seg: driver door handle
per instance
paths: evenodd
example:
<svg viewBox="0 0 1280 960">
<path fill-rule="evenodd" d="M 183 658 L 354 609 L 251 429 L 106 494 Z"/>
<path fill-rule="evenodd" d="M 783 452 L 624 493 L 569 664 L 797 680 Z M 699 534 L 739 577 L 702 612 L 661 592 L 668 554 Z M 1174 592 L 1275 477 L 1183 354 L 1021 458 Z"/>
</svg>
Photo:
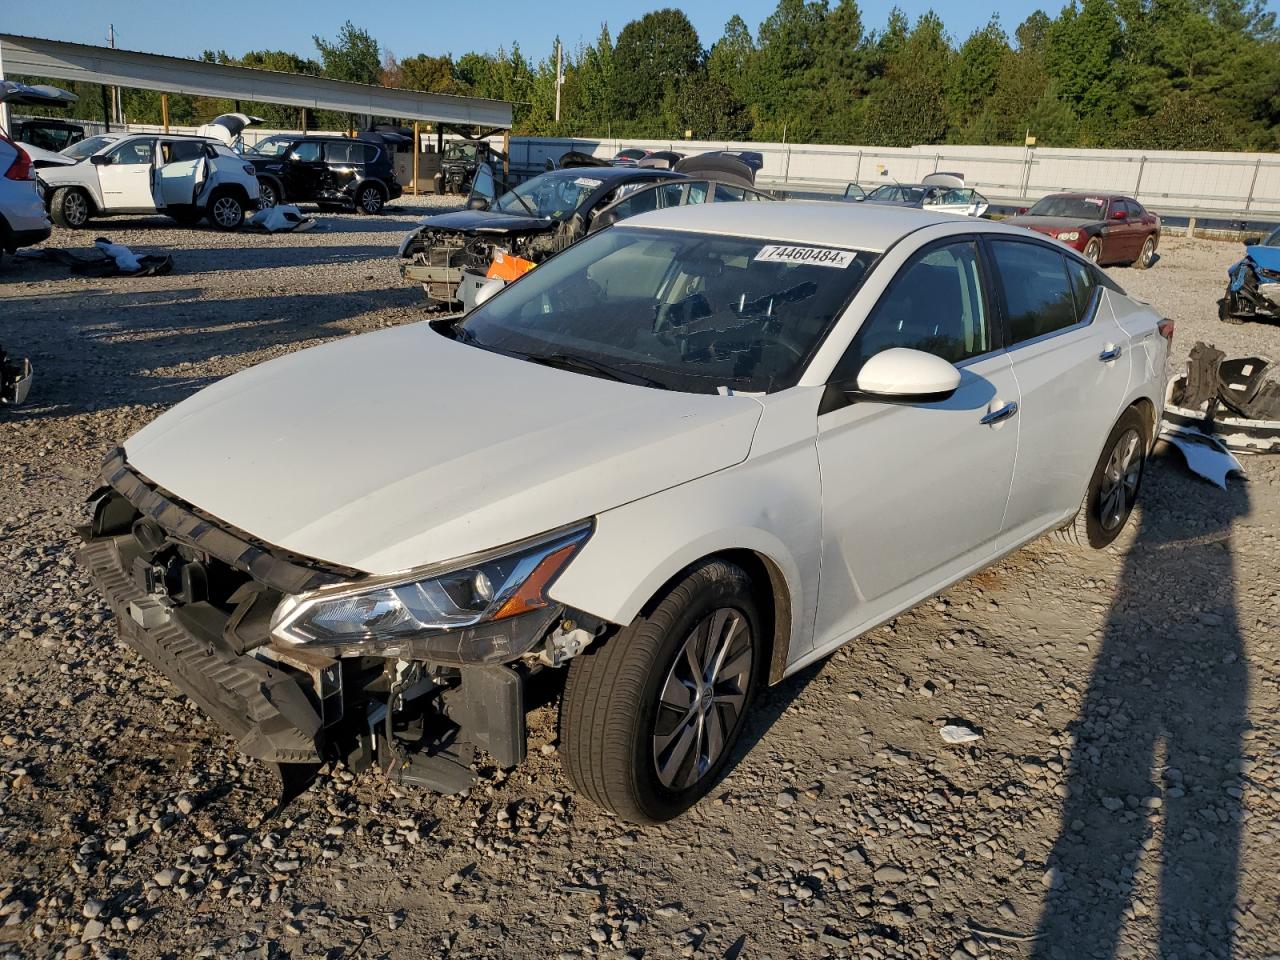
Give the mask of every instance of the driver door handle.
<svg viewBox="0 0 1280 960">
<path fill-rule="evenodd" d="M 1118 358 L 1122 354 L 1123 350 L 1121 346 L 1111 346 L 1101 352 L 1098 359 L 1102 362 L 1109 362 Z"/>
<path fill-rule="evenodd" d="M 980 419 L 980 424 L 985 425 L 990 425 L 1002 422 L 1011 418 L 1018 412 L 1018 404 L 1015 402 L 1008 402 L 1003 406 L 995 410 L 988 413 Z"/>
</svg>

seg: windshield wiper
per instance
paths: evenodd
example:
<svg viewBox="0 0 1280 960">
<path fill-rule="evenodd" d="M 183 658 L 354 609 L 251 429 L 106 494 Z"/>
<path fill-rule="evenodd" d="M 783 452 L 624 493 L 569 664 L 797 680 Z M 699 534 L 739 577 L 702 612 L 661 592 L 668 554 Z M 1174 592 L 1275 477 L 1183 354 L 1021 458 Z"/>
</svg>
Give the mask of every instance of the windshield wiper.
<svg viewBox="0 0 1280 960">
<path fill-rule="evenodd" d="M 521 354 L 522 358 L 533 363 L 575 372 L 579 372 L 633 385 L 653 386 L 665 389 L 665 385 L 655 379 L 639 374 L 623 370 L 586 358 L 564 354 L 541 355 L 537 354 Z"/>
</svg>

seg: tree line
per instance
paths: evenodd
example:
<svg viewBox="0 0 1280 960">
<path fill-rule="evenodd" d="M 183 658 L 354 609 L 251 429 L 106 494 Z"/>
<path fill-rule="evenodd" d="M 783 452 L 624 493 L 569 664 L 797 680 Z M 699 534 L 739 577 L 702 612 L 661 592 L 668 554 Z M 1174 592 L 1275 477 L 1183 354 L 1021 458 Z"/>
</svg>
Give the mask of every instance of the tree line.
<svg viewBox="0 0 1280 960">
<path fill-rule="evenodd" d="M 656 10 L 624 25 L 615 38 L 604 24 L 595 40 L 565 49 L 560 121 L 555 120 L 556 50 L 532 59 L 516 43 L 492 53 L 396 56 L 366 31 L 347 21 L 332 40 L 317 36 L 312 58 L 285 51 L 204 52 L 209 61 L 434 92 L 496 98 L 513 102 L 517 134 L 551 136 L 778 141 L 899 146 L 942 143 L 1019 144 L 1031 133 L 1041 145 L 1157 149 L 1280 150 L 1280 28 L 1263 0 L 1074 0 L 1053 16 L 1038 9 L 1008 33 L 997 16 L 962 40 L 952 36 L 933 11 L 912 22 L 896 7 L 882 26 L 868 27 L 855 0 L 782 0 L 755 31 L 737 14 L 707 48 L 681 9 Z M 170 96 L 171 122 L 193 124 L 231 108 L 223 100 Z M 138 122 L 160 122 L 159 94 L 130 90 L 123 95 L 127 117 Z M 247 103 L 240 106 L 276 127 L 298 127 L 298 108 Z M 83 117 L 102 108 L 92 85 L 84 85 L 81 103 L 67 111 Z M 343 129 L 349 118 L 320 112 L 310 119 L 313 126 Z"/>
</svg>

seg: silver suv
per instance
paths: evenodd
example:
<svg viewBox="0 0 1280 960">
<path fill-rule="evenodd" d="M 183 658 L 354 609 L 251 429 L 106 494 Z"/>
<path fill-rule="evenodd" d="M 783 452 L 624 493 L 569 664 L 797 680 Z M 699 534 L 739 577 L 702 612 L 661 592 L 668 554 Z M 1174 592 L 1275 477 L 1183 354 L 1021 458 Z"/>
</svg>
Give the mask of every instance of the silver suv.
<svg viewBox="0 0 1280 960">
<path fill-rule="evenodd" d="M 73 230 L 85 226 L 91 217 L 125 214 L 164 214 L 187 226 L 207 217 L 211 226 L 228 231 L 240 227 L 247 212 L 258 207 L 259 191 L 255 168 L 220 142 L 211 138 L 186 135 L 134 134 L 123 137 L 73 165 L 41 169 L 41 175 L 50 192 L 49 209 L 54 223 Z"/>
<path fill-rule="evenodd" d="M 45 208 L 31 160 L 25 150 L 0 131 L 0 253 L 12 253 L 19 248 L 40 243 L 50 235 L 51 224 Z"/>
</svg>

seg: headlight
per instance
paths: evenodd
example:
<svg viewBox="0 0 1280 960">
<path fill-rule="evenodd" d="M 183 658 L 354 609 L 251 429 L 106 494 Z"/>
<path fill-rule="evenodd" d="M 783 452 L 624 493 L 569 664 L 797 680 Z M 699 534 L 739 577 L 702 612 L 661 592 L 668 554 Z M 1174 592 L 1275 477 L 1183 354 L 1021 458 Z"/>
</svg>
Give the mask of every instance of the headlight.
<svg viewBox="0 0 1280 960">
<path fill-rule="evenodd" d="M 1063 242 L 1073 242 L 1079 239 L 1080 235 L 1078 231 L 1071 231 L 1069 232 L 1064 232 L 1057 234 L 1057 239 Z"/>
<path fill-rule="evenodd" d="M 402 576 L 319 590 L 312 594 L 287 598 L 277 610 L 272 627 L 273 636 L 288 643 L 330 647 L 357 644 L 396 644 L 502 621 L 552 606 L 545 593 L 587 538 L 592 526 L 587 523 L 494 551 L 441 564 Z"/>
</svg>

